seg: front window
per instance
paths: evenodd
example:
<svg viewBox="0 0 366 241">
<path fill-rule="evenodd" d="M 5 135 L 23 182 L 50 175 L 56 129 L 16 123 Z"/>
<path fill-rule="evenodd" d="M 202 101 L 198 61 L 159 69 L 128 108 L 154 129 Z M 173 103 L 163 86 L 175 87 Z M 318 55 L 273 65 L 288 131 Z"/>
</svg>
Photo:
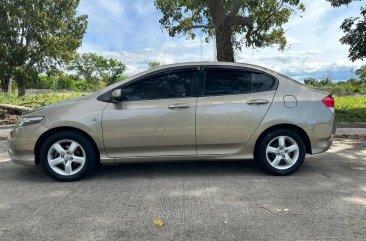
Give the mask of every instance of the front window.
<svg viewBox="0 0 366 241">
<path fill-rule="evenodd" d="M 166 73 L 161 75 L 150 77 L 140 80 L 134 83 L 129 84 L 123 88 L 123 93 L 124 99 L 128 101 L 151 100 L 162 99 L 179 98 L 183 98 L 192 96 L 192 83 L 194 71 L 190 71 L 186 70 L 188 71 L 183 71 Z"/>
</svg>

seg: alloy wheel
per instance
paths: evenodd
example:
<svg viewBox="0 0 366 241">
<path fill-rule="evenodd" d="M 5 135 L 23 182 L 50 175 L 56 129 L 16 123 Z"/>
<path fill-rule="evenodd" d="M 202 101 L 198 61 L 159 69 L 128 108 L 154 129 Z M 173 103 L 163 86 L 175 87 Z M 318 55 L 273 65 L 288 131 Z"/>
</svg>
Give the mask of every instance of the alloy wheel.
<svg viewBox="0 0 366 241">
<path fill-rule="evenodd" d="M 60 140 L 53 144 L 49 149 L 47 156 L 47 160 L 49 165 L 53 171 L 60 175 L 66 176 L 70 176 L 79 173 L 82 169 L 85 164 L 86 160 L 86 156 L 85 151 L 81 145 L 77 142 L 72 140 Z"/>
<path fill-rule="evenodd" d="M 278 136 L 270 141 L 266 149 L 266 158 L 270 165 L 277 169 L 282 170 L 290 168 L 295 165 L 299 158 L 299 146 L 295 140 L 288 136 Z"/>
</svg>

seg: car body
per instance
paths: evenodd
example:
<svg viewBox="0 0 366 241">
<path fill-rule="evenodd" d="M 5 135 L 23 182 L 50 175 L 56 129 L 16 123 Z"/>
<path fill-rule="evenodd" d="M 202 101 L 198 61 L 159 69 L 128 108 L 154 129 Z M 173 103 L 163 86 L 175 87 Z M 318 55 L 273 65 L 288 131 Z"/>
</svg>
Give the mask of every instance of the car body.
<svg viewBox="0 0 366 241">
<path fill-rule="evenodd" d="M 96 161 L 102 164 L 112 164 L 124 162 L 184 161 L 205 160 L 233 160 L 254 159 L 259 147 L 259 142 L 276 130 L 296 132 L 296 138 L 290 136 L 285 141 L 290 145 L 293 139 L 300 139 L 304 148 L 300 154 L 315 154 L 327 151 L 331 145 L 335 129 L 334 101 L 328 92 L 310 88 L 287 77 L 262 67 L 247 64 L 214 62 L 197 62 L 170 65 L 143 72 L 99 91 L 83 97 L 54 104 L 27 113 L 10 134 L 9 139 L 9 155 L 15 163 L 25 165 L 42 164 L 42 147 L 49 137 L 58 133 L 63 133 L 66 140 L 69 132 L 80 133 L 93 149 Z M 284 156 L 279 147 L 275 154 Z M 286 172 L 282 170 L 280 174 L 288 174 L 296 170 Z M 80 179 L 71 177 L 67 180 Z"/>
</svg>

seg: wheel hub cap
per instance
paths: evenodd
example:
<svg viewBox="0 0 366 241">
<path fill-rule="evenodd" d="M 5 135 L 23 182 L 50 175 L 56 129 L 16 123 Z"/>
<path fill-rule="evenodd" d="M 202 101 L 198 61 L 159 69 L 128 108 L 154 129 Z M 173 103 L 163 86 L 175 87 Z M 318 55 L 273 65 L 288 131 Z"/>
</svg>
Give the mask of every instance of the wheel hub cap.
<svg viewBox="0 0 366 241">
<path fill-rule="evenodd" d="M 50 148 L 47 155 L 48 163 L 51 168 L 55 172 L 60 175 L 67 176 L 73 175 L 81 171 L 84 165 L 86 160 L 86 156 L 85 152 L 83 148 L 80 144 L 75 141 L 71 140 L 62 140 L 53 144 Z"/>
<path fill-rule="evenodd" d="M 292 167 L 297 161 L 299 157 L 299 149 L 298 145 L 295 140 L 290 137 L 286 136 L 279 136 L 270 141 L 266 149 L 266 154 L 267 160 L 270 164 L 271 165 L 277 169 L 283 170 Z"/>
</svg>

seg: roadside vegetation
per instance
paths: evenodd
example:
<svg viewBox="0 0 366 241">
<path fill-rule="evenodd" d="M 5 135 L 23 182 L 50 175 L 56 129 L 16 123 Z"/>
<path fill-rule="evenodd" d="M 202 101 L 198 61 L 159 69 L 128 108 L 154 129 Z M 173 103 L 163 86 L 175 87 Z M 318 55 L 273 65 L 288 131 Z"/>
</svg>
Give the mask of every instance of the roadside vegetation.
<svg viewBox="0 0 366 241">
<path fill-rule="evenodd" d="M 366 96 L 337 96 L 335 97 L 335 101 L 336 109 L 335 107 L 336 116 L 336 120 L 339 122 L 366 122 Z"/>
</svg>

